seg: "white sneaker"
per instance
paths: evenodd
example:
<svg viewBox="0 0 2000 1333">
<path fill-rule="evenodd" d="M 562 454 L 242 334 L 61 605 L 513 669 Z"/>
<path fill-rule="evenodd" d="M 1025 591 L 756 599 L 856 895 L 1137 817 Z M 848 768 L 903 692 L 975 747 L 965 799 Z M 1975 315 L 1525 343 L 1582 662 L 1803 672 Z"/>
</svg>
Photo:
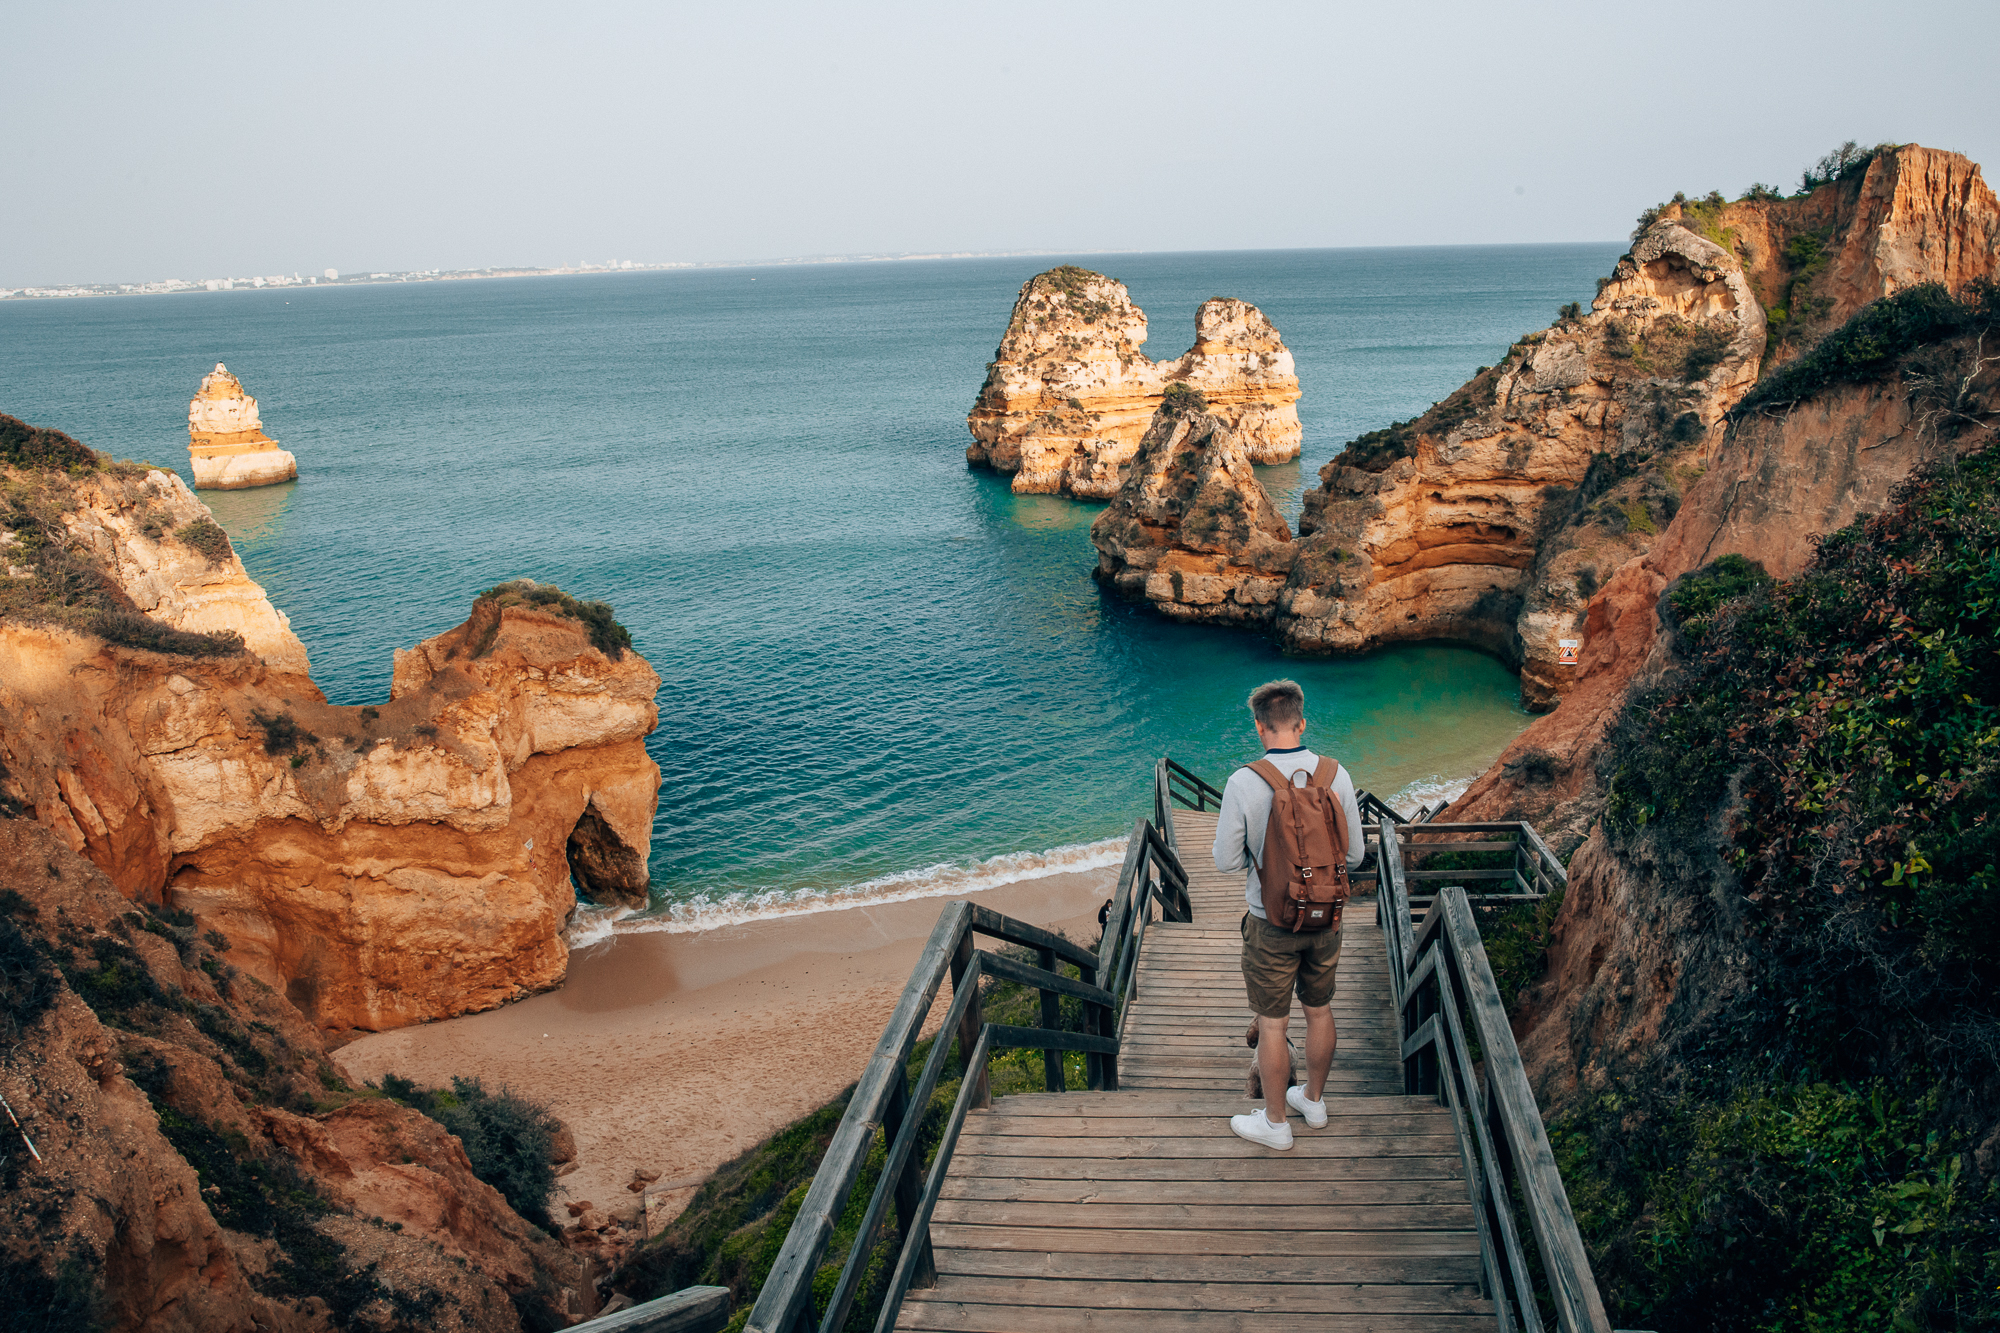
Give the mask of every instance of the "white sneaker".
<svg viewBox="0 0 2000 1333">
<path fill-rule="evenodd" d="M 1233 1115 L 1229 1122 L 1231 1130 L 1240 1137 L 1266 1147 L 1278 1150 L 1288 1150 L 1293 1146 L 1294 1136 L 1288 1123 L 1272 1124 L 1262 1110 Z"/>
<path fill-rule="evenodd" d="M 1291 1085 L 1286 1092 L 1286 1104 L 1301 1115 L 1310 1128 L 1322 1128 L 1328 1123 L 1328 1116 L 1323 1097 L 1320 1101 L 1310 1101 L 1305 1098 L 1301 1085 Z"/>
</svg>

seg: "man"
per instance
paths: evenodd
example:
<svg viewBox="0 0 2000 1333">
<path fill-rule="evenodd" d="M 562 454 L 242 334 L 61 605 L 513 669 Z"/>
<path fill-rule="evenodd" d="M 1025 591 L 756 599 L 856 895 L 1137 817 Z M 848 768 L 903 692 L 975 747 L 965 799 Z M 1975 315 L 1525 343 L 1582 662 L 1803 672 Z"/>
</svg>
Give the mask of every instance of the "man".
<svg viewBox="0 0 2000 1333">
<path fill-rule="evenodd" d="M 1231 1117 L 1230 1128 L 1242 1138 L 1282 1151 L 1293 1146 L 1293 1132 L 1284 1114 L 1286 1105 L 1300 1114 L 1310 1128 L 1326 1125 L 1324 1090 L 1338 1038 L 1330 1006 L 1341 939 L 1339 928 L 1297 934 L 1272 924 L 1266 918 L 1259 872 L 1273 799 L 1270 784 L 1246 766 L 1235 771 L 1225 785 L 1213 851 L 1215 865 L 1225 873 L 1247 869 L 1242 966 L 1250 1006 L 1257 1017 L 1257 1059 L 1265 1100 L 1265 1109 Z M 1248 698 L 1255 726 L 1267 759 L 1288 779 L 1301 786 L 1316 770 L 1321 758 L 1302 744 L 1305 723 L 1303 689 L 1290 679 L 1260 685 Z M 1361 867 L 1365 852 L 1360 813 L 1351 776 L 1343 764 L 1333 784 L 1334 797 L 1343 812 L 1348 843 L 1346 854 L 1349 872 Z M 1307 1076 L 1305 1087 L 1289 1086 L 1288 1021 L 1294 991 L 1305 1012 Z"/>
</svg>

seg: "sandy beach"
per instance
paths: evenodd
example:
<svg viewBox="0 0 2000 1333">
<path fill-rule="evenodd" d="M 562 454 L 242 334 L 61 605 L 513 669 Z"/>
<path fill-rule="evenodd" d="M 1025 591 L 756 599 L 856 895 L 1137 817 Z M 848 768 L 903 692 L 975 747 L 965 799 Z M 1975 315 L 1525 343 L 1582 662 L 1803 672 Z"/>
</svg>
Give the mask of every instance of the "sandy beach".
<svg viewBox="0 0 2000 1333">
<path fill-rule="evenodd" d="M 362 1037 L 335 1055 L 350 1081 L 378 1082 L 388 1072 L 432 1086 L 470 1075 L 544 1102 L 573 1129 L 579 1148 L 579 1168 L 561 1179 L 558 1203 L 584 1199 L 606 1208 L 632 1201 L 627 1185 L 637 1168 L 661 1172 L 647 1209 L 656 1222 L 677 1212 L 711 1171 L 836 1095 L 857 1077 L 948 898 L 930 898 L 743 923 L 697 933 L 629 932 L 576 952 L 561 988 L 490 1012 Z M 1097 936 L 1096 912 L 1115 887 L 1117 868 L 1111 867 L 1019 882 L 968 895 L 970 900 L 1087 943 Z M 942 1016 L 949 986 L 933 1013 Z"/>
</svg>

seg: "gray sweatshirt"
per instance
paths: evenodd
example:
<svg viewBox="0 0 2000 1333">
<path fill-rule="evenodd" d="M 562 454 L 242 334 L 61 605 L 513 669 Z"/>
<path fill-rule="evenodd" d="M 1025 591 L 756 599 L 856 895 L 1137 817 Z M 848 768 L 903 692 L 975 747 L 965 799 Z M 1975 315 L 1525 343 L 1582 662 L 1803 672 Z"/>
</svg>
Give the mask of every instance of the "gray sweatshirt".
<svg viewBox="0 0 2000 1333">
<path fill-rule="evenodd" d="M 1266 918 L 1257 868 L 1262 859 L 1264 841 L 1272 805 L 1272 792 L 1266 781 L 1246 767 L 1238 767 L 1225 784 L 1212 857 L 1219 871 L 1227 873 L 1247 868 L 1246 899 L 1250 912 L 1262 920 Z M 1350 872 L 1360 866 L 1366 855 L 1365 839 L 1360 835 L 1361 818 L 1350 772 L 1342 764 L 1332 789 L 1343 810 L 1350 842 L 1347 859 Z M 1317 767 L 1320 757 L 1307 748 L 1267 751 L 1264 756 L 1288 778 L 1301 770 L 1309 774 Z"/>
</svg>

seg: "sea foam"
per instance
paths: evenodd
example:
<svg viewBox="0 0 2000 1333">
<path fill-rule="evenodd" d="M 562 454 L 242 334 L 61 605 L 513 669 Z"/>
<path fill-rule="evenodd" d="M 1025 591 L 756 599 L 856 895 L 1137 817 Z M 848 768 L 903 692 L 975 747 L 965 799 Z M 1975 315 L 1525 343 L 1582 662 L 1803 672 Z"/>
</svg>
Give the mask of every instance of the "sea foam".
<svg viewBox="0 0 2000 1333">
<path fill-rule="evenodd" d="M 1112 867 L 1122 862 L 1127 839 L 1117 838 L 1065 845 L 1043 851 L 1002 854 L 975 863 L 945 862 L 881 876 L 839 889 L 768 890 L 714 899 L 702 896 L 670 904 L 661 912 L 637 913 L 628 908 L 601 909 L 581 905 L 565 936 L 572 949 L 588 948 L 618 935 L 655 932 L 690 933 L 761 920 L 939 897 L 957 897 L 1023 881 Z"/>
</svg>

